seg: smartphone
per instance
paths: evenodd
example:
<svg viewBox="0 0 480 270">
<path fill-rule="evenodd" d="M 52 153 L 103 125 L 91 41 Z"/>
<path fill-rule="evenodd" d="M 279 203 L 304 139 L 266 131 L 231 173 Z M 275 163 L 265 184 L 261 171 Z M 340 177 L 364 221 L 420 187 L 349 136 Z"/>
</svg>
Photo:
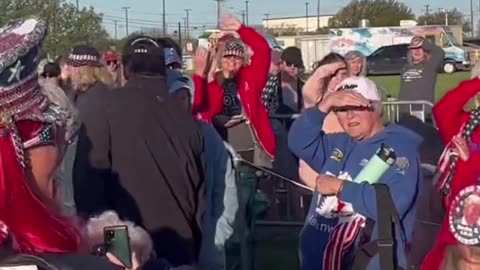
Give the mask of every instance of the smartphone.
<svg viewBox="0 0 480 270">
<path fill-rule="evenodd" d="M 110 226 L 104 228 L 104 243 L 106 252 L 109 252 L 122 262 L 124 266 L 129 270 L 132 266 L 130 241 L 128 231 L 128 227 L 123 225 L 118 226 Z"/>
</svg>

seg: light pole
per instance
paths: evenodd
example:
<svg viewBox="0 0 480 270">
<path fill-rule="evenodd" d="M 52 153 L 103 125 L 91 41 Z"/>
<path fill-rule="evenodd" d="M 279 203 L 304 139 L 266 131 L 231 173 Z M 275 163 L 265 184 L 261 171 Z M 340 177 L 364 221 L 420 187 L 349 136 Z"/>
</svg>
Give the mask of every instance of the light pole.
<svg viewBox="0 0 480 270">
<path fill-rule="evenodd" d="M 320 28 L 320 6 L 321 0 L 317 0 L 317 30 L 321 29 Z"/>
<path fill-rule="evenodd" d="M 220 25 L 221 9 L 221 3 L 226 0 L 215 0 L 213 1 L 217 2 L 217 29 L 220 29 Z"/>
<path fill-rule="evenodd" d="M 189 37 L 189 31 L 190 29 L 189 26 L 190 28 L 189 23 L 189 14 L 190 16 L 189 11 L 190 13 L 191 9 L 185 9 L 186 15 L 186 34 L 185 38 L 188 39 Z"/>
<path fill-rule="evenodd" d="M 474 35 L 474 17 L 473 4 L 473 0 L 470 0 L 470 16 L 471 32 L 471 36 L 473 39 Z"/>
<path fill-rule="evenodd" d="M 308 2 L 305 3 L 306 9 L 306 17 L 305 15 L 306 23 L 306 31 L 304 32 L 308 32 L 309 30 L 309 24 L 308 20 L 309 20 L 308 18 L 309 12 L 308 8 L 309 4 Z"/>
<path fill-rule="evenodd" d="M 265 15 L 266 19 L 265 18 L 266 25 L 267 30 L 269 27 L 269 15 L 271 14 L 268 13 L 263 14 Z"/>
<path fill-rule="evenodd" d="M 246 13 L 245 25 L 249 25 L 249 1 L 247 1 L 249 0 L 245 1 L 246 7 L 245 11 Z"/>
<path fill-rule="evenodd" d="M 165 0 L 162 0 L 162 10 L 163 8 L 162 17 L 162 25 L 163 31 L 162 31 L 164 36 L 166 36 L 167 31 L 166 28 L 166 5 Z"/>
<path fill-rule="evenodd" d="M 128 10 L 131 8 L 129 7 L 123 7 L 121 8 L 125 10 L 125 14 L 126 30 L 126 34 L 127 38 L 129 34 L 129 27 L 128 22 L 129 24 L 128 14 Z"/>
</svg>

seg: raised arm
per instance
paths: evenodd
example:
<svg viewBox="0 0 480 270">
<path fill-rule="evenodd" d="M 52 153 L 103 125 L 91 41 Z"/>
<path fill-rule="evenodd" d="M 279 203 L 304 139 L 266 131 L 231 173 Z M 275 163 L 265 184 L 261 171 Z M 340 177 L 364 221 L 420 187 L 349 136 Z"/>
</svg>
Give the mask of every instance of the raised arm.
<svg viewBox="0 0 480 270">
<path fill-rule="evenodd" d="M 326 90 L 328 85 L 328 79 L 335 75 L 338 70 L 346 68 L 345 63 L 337 62 L 338 63 L 333 63 L 322 66 L 316 69 L 312 76 L 310 76 L 303 87 L 302 92 L 304 107 L 309 108 L 314 106 L 320 101 L 324 94 L 324 90 Z"/>
<path fill-rule="evenodd" d="M 323 133 L 322 128 L 323 122 L 327 114 L 314 107 L 304 111 L 299 118 L 295 121 L 290 129 L 288 137 L 288 145 L 292 152 L 300 159 L 312 167 L 315 171 L 320 172 L 326 159 L 326 155 L 329 154 L 332 147 L 329 143 L 327 136 Z"/>
<path fill-rule="evenodd" d="M 194 63 L 195 67 L 195 73 L 193 77 L 193 81 L 195 90 L 193 95 L 192 108 L 192 112 L 194 115 L 201 114 L 205 114 L 212 117 L 221 112 L 223 108 L 223 91 L 221 86 L 215 81 L 214 73 L 216 68 L 215 61 L 215 55 L 209 54 L 207 50 L 199 47 L 195 53 Z"/>
<path fill-rule="evenodd" d="M 460 128 L 468 114 L 464 109 L 465 105 L 477 94 L 480 93 L 480 79 L 474 78 L 460 83 L 457 87 L 446 94 L 443 97 L 433 108 L 433 116 L 438 127 L 441 138 L 445 144 L 451 141 L 452 137 L 456 135 L 459 132 Z"/>
<path fill-rule="evenodd" d="M 445 55 L 445 53 L 442 48 L 428 41 L 425 41 L 422 46 L 423 48 L 430 56 L 431 57 L 427 63 L 427 66 L 435 70 L 439 70 L 443 62 Z"/>
</svg>

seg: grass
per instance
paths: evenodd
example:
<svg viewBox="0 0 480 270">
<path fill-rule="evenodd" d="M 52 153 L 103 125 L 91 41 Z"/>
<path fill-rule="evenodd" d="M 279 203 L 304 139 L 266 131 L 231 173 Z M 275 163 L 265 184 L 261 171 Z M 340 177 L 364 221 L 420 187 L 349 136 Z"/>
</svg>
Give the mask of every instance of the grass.
<svg viewBox="0 0 480 270">
<path fill-rule="evenodd" d="M 451 74 L 439 74 L 437 81 L 436 88 L 436 98 L 437 102 L 446 92 L 456 87 L 460 82 L 470 78 L 470 72 L 458 72 Z M 400 78 L 397 74 L 396 76 L 373 76 L 369 78 L 376 82 L 378 86 L 388 91 L 392 96 L 397 97 L 399 93 L 400 89 Z"/>
</svg>

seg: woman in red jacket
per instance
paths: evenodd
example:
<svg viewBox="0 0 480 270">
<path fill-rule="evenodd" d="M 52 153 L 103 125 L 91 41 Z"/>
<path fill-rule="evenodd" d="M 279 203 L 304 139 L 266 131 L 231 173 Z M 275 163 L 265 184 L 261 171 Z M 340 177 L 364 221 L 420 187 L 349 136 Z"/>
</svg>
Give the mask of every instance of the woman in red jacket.
<svg viewBox="0 0 480 270">
<path fill-rule="evenodd" d="M 213 77 L 211 72 L 205 75 L 205 66 L 197 68 L 194 77 L 195 90 L 192 111 L 198 119 L 210 123 L 216 117 L 222 116 L 224 128 L 231 128 L 245 121 L 249 122 L 257 141 L 268 156 L 273 159 L 275 148 L 275 140 L 265 107 L 262 103 L 261 97 L 262 91 L 267 81 L 270 64 L 270 47 L 266 40 L 252 28 L 246 27 L 230 14 L 221 18 L 222 30 L 226 32 L 236 32 L 241 40 L 234 39 L 227 42 L 222 52 L 221 64 L 223 69 Z M 247 45 L 252 50 L 250 59 L 247 59 Z"/>
<path fill-rule="evenodd" d="M 466 236 L 465 229 L 470 230 L 469 225 L 473 231 L 479 229 L 477 222 L 465 224 L 465 216 L 468 211 L 464 209 L 468 199 L 480 194 L 480 128 L 480 106 L 470 112 L 464 111 L 465 105 L 480 92 L 480 78 L 475 78 L 464 82 L 444 96 L 433 109 L 433 115 L 438 126 L 440 135 L 443 141 L 447 146 L 439 164 L 439 169 L 441 176 L 437 183 L 443 196 L 443 202 L 447 213 L 443 221 L 442 226 L 434 247 L 426 257 L 420 270 L 439 270 L 448 247 L 454 245 L 471 245 L 475 242 L 480 243 L 480 236 L 475 233 Z"/>
</svg>

